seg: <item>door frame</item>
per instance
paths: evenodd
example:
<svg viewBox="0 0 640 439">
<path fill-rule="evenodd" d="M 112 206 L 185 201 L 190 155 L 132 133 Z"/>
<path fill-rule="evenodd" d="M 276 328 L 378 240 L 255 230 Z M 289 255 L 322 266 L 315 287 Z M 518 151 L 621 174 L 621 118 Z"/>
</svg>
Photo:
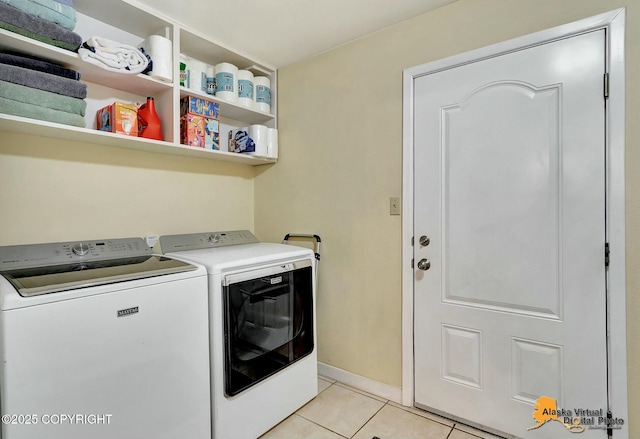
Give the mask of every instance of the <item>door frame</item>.
<svg viewBox="0 0 640 439">
<path fill-rule="evenodd" d="M 608 394 L 609 404 L 614 416 L 626 420 L 623 428 L 616 431 L 616 437 L 628 438 L 627 368 L 626 341 L 625 191 L 625 34 L 626 8 L 621 8 L 581 20 L 443 59 L 406 69 L 403 73 L 403 160 L 402 293 L 402 403 L 406 406 L 414 406 L 414 271 L 412 267 L 414 226 L 414 80 L 418 77 L 490 58 L 591 31 L 604 29 L 606 33 L 606 70 L 609 74 L 609 97 L 606 104 L 606 188 L 607 241 L 610 245 L 610 264 L 607 271 L 608 307 L 607 325 L 609 333 L 608 342 Z"/>
</svg>

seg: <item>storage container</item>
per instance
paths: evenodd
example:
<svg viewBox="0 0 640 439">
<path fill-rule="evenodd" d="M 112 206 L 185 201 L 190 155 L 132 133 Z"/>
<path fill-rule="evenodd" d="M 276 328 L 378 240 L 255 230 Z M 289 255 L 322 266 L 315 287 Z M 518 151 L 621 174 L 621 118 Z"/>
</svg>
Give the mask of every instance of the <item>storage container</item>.
<svg viewBox="0 0 640 439">
<path fill-rule="evenodd" d="M 97 129 L 100 130 L 138 137 L 138 129 L 137 112 L 138 108 L 135 104 L 122 102 L 115 102 L 97 111 L 96 118 Z"/>
</svg>

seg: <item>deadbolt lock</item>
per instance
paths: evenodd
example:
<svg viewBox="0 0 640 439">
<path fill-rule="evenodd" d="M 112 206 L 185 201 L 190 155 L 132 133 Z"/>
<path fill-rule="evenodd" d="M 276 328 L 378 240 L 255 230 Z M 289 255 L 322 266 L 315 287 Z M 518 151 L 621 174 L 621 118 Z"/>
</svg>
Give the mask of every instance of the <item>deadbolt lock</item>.
<svg viewBox="0 0 640 439">
<path fill-rule="evenodd" d="M 430 243 L 430 238 L 425 235 L 422 235 L 419 240 L 421 246 L 428 246 Z"/>
</svg>

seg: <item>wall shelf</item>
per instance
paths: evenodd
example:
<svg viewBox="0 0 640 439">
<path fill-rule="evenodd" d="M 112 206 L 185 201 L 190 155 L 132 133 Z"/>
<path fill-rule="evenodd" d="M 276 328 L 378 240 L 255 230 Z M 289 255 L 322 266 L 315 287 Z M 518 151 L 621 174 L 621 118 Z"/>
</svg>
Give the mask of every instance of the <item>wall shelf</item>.
<svg viewBox="0 0 640 439">
<path fill-rule="evenodd" d="M 225 151 L 228 129 L 255 124 L 264 124 L 271 127 L 277 127 L 276 115 L 259 111 L 219 99 L 214 96 L 179 86 L 179 54 L 182 53 L 212 65 L 221 62 L 235 63 L 239 68 L 249 68 L 272 78 L 272 108 L 275 108 L 276 70 L 269 67 L 213 41 L 208 37 L 131 0 L 115 0 L 99 4 L 91 0 L 74 0 L 74 7 L 77 13 L 78 23 L 75 31 L 86 41 L 89 37 L 99 36 L 133 46 L 137 46 L 152 34 L 161 35 L 171 39 L 173 44 L 173 83 L 163 82 L 142 74 L 137 75 L 113 72 L 83 61 L 77 53 L 47 44 L 0 28 L 0 50 L 22 54 L 46 60 L 80 72 L 81 81 L 87 84 L 85 128 L 81 128 L 0 113 L 0 131 L 13 132 L 107 146 L 211 160 L 217 160 L 248 165 L 257 165 L 277 162 L 276 158 L 257 157 Z M 163 125 L 164 142 L 94 130 L 96 110 L 115 101 L 134 102 L 144 102 L 147 96 L 153 96 Z M 180 97 L 192 95 L 218 102 L 220 109 L 221 130 L 220 134 L 222 151 L 207 150 L 180 144 Z"/>
<path fill-rule="evenodd" d="M 70 126 L 4 114 L 0 114 L 0 131 L 34 135 L 84 143 L 123 148 L 156 153 L 183 156 L 201 159 L 216 160 L 240 164 L 251 165 L 267 164 L 276 162 L 275 158 L 257 157 L 223 151 L 215 151 L 168 142 L 153 140 Z"/>
<path fill-rule="evenodd" d="M 194 96 L 209 100 L 218 103 L 221 119 L 230 119 L 244 122 L 248 125 L 265 123 L 273 119 L 273 115 L 245 107 L 235 103 L 216 98 L 215 96 L 189 89 L 180 86 L 180 97 L 190 96 Z"/>
</svg>

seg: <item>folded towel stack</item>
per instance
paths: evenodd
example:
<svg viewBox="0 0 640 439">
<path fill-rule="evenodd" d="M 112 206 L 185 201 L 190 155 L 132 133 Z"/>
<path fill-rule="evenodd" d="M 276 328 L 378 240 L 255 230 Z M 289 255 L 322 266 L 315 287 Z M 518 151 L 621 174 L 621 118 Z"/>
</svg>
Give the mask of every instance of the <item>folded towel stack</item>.
<svg viewBox="0 0 640 439">
<path fill-rule="evenodd" d="M 107 70 L 120 73 L 138 74 L 143 73 L 150 69 L 150 57 L 142 50 L 132 46 L 103 38 L 94 36 L 88 39 L 78 50 L 80 57 L 85 61 Z"/>
<path fill-rule="evenodd" d="M 86 107 L 87 86 L 79 81 L 81 75 L 77 72 L 47 61 L 9 53 L 0 53 L 0 112 L 8 114 L 81 127 L 85 126 L 84 118 Z"/>
<path fill-rule="evenodd" d="M 76 13 L 70 0 L 0 0 L 0 28 L 5 29 L 42 42 L 76 52 L 82 43 L 82 37 L 73 31 L 76 25 Z"/>
</svg>

